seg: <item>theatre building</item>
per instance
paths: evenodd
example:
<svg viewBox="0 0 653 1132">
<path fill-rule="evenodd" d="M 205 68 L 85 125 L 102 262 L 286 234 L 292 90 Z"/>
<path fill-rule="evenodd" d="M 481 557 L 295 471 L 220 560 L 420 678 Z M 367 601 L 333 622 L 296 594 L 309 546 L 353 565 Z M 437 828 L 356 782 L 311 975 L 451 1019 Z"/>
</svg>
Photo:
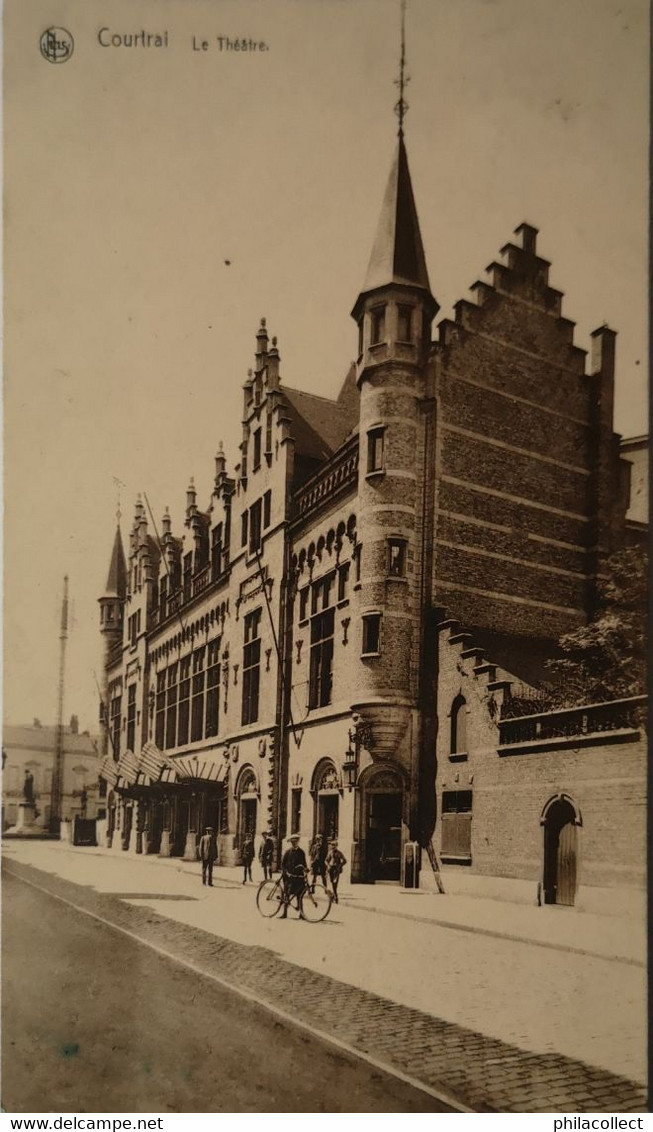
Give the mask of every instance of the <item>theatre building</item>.
<svg viewBox="0 0 653 1132">
<path fill-rule="evenodd" d="M 173 532 L 169 515 L 151 517 L 143 500 L 137 502 L 126 555 L 118 530 L 100 611 L 105 650 L 105 762 L 108 842 L 116 849 L 192 857 L 203 824 L 217 827 L 221 863 L 237 863 L 244 837 L 269 828 L 279 841 L 296 829 L 306 845 L 316 832 L 338 837 L 353 881 L 401 881 L 405 843 L 435 844 L 452 870 L 459 863 L 502 876 L 502 851 L 485 850 L 485 823 L 510 826 L 511 805 L 477 807 L 475 776 L 496 791 L 504 786 L 488 769 L 500 746 L 504 705 L 518 689 L 536 694 L 556 639 L 592 616 L 601 564 L 623 541 L 630 481 L 612 424 L 616 334 L 606 326 L 594 331 L 589 366 L 537 247 L 537 229 L 523 223 L 454 314 L 432 328 L 439 309 L 427 270 L 403 136 L 400 131 L 366 277 L 353 306 L 352 364 L 334 400 L 289 388 L 282 382 L 278 344 L 261 321 L 253 366 L 244 385 L 240 462 L 230 471 L 219 448 L 212 483 L 187 487 L 185 529 Z M 568 796 L 564 755 L 529 783 L 529 813 Z M 543 864 L 533 848 L 527 881 L 541 879 Z M 638 729 L 629 725 L 629 751 L 642 748 Z M 604 751 L 601 774 L 610 777 L 610 758 Z M 508 875 L 520 872 L 515 850 Z"/>
</svg>

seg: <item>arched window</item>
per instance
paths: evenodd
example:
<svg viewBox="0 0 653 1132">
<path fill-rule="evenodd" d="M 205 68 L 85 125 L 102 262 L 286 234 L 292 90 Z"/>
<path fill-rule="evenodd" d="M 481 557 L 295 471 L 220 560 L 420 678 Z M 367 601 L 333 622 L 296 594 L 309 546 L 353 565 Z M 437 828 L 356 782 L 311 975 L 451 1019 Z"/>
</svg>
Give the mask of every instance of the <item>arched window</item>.
<svg viewBox="0 0 653 1132">
<path fill-rule="evenodd" d="M 451 724 L 450 755 L 467 753 L 466 719 L 467 713 L 466 700 L 460 693 L 453 701 L 451 709 Z"/>
</svg>

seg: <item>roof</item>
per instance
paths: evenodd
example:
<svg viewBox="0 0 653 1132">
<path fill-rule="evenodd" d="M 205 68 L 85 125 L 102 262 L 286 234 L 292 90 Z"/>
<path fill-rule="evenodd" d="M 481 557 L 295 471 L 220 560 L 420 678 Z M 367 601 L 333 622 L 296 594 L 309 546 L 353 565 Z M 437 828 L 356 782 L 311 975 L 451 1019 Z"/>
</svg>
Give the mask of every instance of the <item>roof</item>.
<svg viewBox="0 0 653 1132">
<path fill-rule="evenodd" d="M 647 449 L 649 444 L 649 435 L 641 435 L 636 437 L 622 438 L 620 444 L 621 451 L 626 451 L 643 449 Z"/>
<path fill-rule="evenodd" d="M 106 587 L 104 596 L 109 597 L 116 596 L 121 599 L 125 598 L 127 577 L 126 564 L 120 529 L 119 525 L 116 530 Z"/>
<path fill-rule="evenodd" d="M 409 170 L 405 143 L 400 135 L 385 193 L 372 251 L 362 293 L 394 283 L 419 287 L 430 293 L 430 286 Z"/>
<path fill-rule="evenodd" d="M 325 460 L 340 446 L 358 423 L 358 396 L 355 380 L 355 369 L 352 365 L 336 400 L 283 386 L 281 391 L 288 406 L 293 425 L 293 435 L 299 455 Z"/>
<path fill-rule="evenodd" d="M 53 726 L 15 725 L 6 724 L 3 728 L 2 741 L 4 748 L 11 749 L 42 750 L 52 753 L 55 744 L 57 728 Z M 64 753 L 98 757 L 97 738 L 85 733 L 72 733 L 68 727 L 64 727 Z"/>
</svg>

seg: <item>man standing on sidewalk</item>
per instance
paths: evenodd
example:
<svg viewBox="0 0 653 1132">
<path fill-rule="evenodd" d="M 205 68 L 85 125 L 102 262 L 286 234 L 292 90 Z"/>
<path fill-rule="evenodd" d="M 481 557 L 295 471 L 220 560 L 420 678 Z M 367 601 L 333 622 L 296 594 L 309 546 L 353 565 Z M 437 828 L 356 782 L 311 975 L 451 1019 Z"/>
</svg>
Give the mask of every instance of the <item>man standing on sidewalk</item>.
<svg viewBox="0 0 653 1132">
<path fill-rule="evenodd" d="M 264 831 L 259 849 L 259 860 L 263 870 L 263 880 L 272 879 L 274 851 L 274 842 L 269 831 Z"/>
<path fill-rule="evenodd" d="M 217 847 L 216 838 L 212 827 L 206 827 L 205 832 L 200 840 L 199 849 L 199 854 L 202 864 L 202 884 L 212 886 L 213 867 L 217 857 Z"/>
</svg>

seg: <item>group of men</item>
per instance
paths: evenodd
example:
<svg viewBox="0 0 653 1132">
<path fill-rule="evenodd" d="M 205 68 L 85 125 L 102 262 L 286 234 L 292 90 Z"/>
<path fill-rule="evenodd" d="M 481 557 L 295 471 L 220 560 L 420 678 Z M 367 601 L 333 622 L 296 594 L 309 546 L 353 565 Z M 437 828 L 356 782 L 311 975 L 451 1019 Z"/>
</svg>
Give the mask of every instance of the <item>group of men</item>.
<svg viewBox="0 0 653 1132">
<path fill-rule="evenodd" d="M 338 901 L 337 893 L 340 876 L 346 864 L 346 859 L 338 847 L 336 839 L 331 839 L 328 843 L 322 834 L 318 833 L 309 846 L 310 872 L 313 884 L 320 882 L 327 888 L 327 875 L 334 902 Z M 304 851 L 299 845 L 300 835 L 294 832 L 288 839 L 289 844 L 283 855 L 281 869 L 285 888 L 288 896 L 299 895 L 309 871 Z M 200 840 L 198 850 L 202 866 L 202 885 L 213 886 L 213 870 L 218 854 L 216 835 L 212 827 L 207 827 Z M 258 853 L 264 880 L 271 879 L 274 865 L 275 843 L 270 831 L 265 831 L 262 835 Z M 249 835 L 244 841 L 242 856 L 244 872 L 243 885 L 251 876 L 251 864 L 255 854 L 253 840 Z"/>
</svg>

